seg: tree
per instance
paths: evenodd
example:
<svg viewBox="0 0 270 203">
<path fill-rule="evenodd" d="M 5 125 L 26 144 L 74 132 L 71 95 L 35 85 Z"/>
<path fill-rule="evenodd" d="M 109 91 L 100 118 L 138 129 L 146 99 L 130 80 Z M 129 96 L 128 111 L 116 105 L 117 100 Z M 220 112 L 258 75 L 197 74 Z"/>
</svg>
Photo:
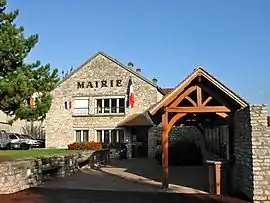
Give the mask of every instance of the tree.
<svg viewBox="0 0 270 203">
<path fill-rule="evenodd" d="M 7 0 L 0 0 L 0 109 L 8 115 L 13 117 L 12 122 L 18 118 L 22 119 L 37 120 L 43 119 L 51 106 L 51 97 L 50 92 L 55 88 L 59 81 L 58 70 L 56 69 L 51 70 L 50 65 L 41 65 L 40 61 L 37 61 L 31 64 L 28 64 L 24 61 L 32 49 L 38 41 L 38 36 L 37 34 L 26 37 L 24 35 L 24 27 L 18 27 L 14 22 L 19 13 L 19 9 L 12 12 L 7 12 L 6 10 Z M 42 95 L 36 99 L 34 109 L 29 104 L 29 99 L 33 94 L 38 92 Z"/>
</svg>

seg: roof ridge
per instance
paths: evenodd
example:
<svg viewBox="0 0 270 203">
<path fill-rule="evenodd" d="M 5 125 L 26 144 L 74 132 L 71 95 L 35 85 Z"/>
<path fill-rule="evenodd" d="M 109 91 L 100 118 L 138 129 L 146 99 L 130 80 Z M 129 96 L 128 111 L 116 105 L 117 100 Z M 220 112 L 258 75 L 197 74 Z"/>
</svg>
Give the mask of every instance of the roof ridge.
<svg viewBox="0 0 270 203">
<path fill-rule="evenodd" d="M 196 66 L 193 71 L 194 72 L 198 71 L 199 70 L 206 71 L 206 69 L 202 66 Z"/>
<path fill-rule="evenodd" d="M 114 62 L 118 65 L 130 72 L 134 75 L 138 77 L 154 87 L 158 89 L 157 90 L 161 93 L 164 94 L 160 87 L 156 84 L 154 83 L 144 76 L 138 73 L 134 70 L 130 68 L 124 64 L 106 53 L 102 51 L 99 51 L 97 52 L 87 60 L 72 71 L 68 76 L 61 80 L 57 86 L 59 86 L 61 84 L 73 75 L 82 68 L 88 63 L 93 60 L 96 56 L 101 55 Z"/>
<path fill-rule="evenodd" d="M 154 83 L 144 76 L 140 74 L 139 74 L 134 70 L 124 64 L 115 58 L 113 58 L 113 57 L 109 55 L 104 52 L 100 51 L 99 53 L 113 61 L 117 63 L 118 63 L 118 65 L 122 66 L 128 70 L 135 75 L 141 78 L 142 79 L 146 80 L 146 82 L 150 83 L 152 86 L 157 87 L 158 87 L 158 85 Z"/>
</svg>

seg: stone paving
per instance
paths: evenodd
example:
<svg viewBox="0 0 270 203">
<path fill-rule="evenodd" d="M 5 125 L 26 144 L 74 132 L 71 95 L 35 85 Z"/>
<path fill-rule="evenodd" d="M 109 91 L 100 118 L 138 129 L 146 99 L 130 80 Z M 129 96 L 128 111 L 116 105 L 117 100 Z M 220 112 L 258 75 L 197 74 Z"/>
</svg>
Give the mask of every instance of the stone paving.
<svg viewBox="0 0 270 203">
<path fill-rule="evenodd" d="M 197 178 L 204 175 L 194 169 L 188 168 L 180 170 L 180 167 L 171 167 L 171 178 L 175 178 L 174 184 L 170 185 L 170 190 L 165 192 L 160 190 L 161 183 L 159 181 L 161 173 L 160 166 L 156 165 L 156 163 L 149 159 L 132 160 L 118 161 L 111 161 L 113 165 L 96 170 L 85 168 L 76 174 L 63 179 L 56 179 L 48 182 L 36 188 L 32 188 L 12 195 L 0 195 L 0 203 L 11 203 L 15 202 L 26 203 L 83 203 L 90 202 L 101 203 L 108 202 L 106 203 L 128 202 L 135 203 L 153 202 L 157 203 L 162 202 L 192 202 L 244 202 L 242 201 L 226 197 L 211 195 L 205 191 L 187 186 L 187 179 L 190 178 L 190 182 L 189 185 L 192 185 L 192 181 L 196 180 L 199 182 L 205 179 L 199 179 Z M 178 171 L 178 172 L 182 177 L 186 176 L 183 185 L 176 182 L 180 180 L 176 178 L 176 174 L 173 174 Z M 193 186 L 205 186 L 205 184 L 198 184 L 198 183 Z"/>
<path fill-rule="evenodd" d="M 161 166 L 156 163 L 154 159 L 131 159 L 126 161 L 113 160 L 110 166 L 103 167 L 98 170 L 96 170 L 85 168 L 78 173 L 64 179 L 59 179 L 56 181 L 47 182 L 39 187 L 52 188 L 60 188 L 77 189 L 86 189 L 118 191 L 144 191 L 155 192 L 160 191 L 162 173 Z M 208 182 L 207 168 L 203 167 L 170 167 L 170 172 L 170 191 L 180 193 L 198 193 L 205 194 L 208 188 L 207 180 Z"/>
<path fill-rule="evenodd" d="M 157 193 L 152 192 L 124 191 L 117 191 L 95 190 L 70 189 L 42 188 L 33 188 L 11 195 L 0 195 L 0 202 L 3 203 L 139 203 L 204 203 L 246 203 L 246 202 L 239 200 L 226 197 L 217 197 L 213 195 L 197 194 L 190 194 L 168 193 L 161 192 Z"/>
</svg>

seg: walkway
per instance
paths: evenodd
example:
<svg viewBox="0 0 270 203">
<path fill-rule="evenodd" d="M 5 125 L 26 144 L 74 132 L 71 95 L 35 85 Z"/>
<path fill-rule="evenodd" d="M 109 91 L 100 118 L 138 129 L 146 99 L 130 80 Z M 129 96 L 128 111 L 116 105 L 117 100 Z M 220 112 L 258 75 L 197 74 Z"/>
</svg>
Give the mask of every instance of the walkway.
<svg viewBox="0 0 270 203">
<path fill-rule="evenodd" d="M 85 168 L 80 172 L 72 176 L 54 181 L 47 182 L 41 187 L 52 188 L 62 188 L 64 187 L 70 189 L 86 189 L 118 191 L 143 191 L 156 192 L 160 191 L 161 185 L 161 167 L 154 159 L 132 159 L 128 160 L 112 160 L 111 166 L 104 167 L 99 170 L 96 170 Z M 202 194 L 206 193 L 208 184 L 207 185 L 208 178 L 207 169 L 204 167 L 171 167 L 170 170 L 171 175 L 170 180 L 172 184 L 170 186 L 171 192 L 184 193 L 198 193 Z"/>
<path fill-rule="evenodd" d="M 110 167 L 101 168 L 101 170 L 94 170 L 86 168 L 82 169 L 79 173 L 62 179 L 57 179 L 50 181 L 39 187 L 30 189 L 11 195 L 0 195 L 0 202 L 11 203 L 15 202 L 26 203 L 83 203 L 90 202 L 101 203 L 108 202 L 106 203 L 139 202 L 141 203 L 148 202 L 162 203 L 167 202 L 208 202 L 223 202 L 239 202 L 234 199 L 210 195 L 203 191 L 198 189 L 206 184 L 198 184 L 202 179 L 198 178 L 196 184 L 196 178 L 200 177 L 204 177 L 203 173 L 190 168 L 178 168 L 171 167 L 171 174 L 173 185 L 170 186 L 171 190 L 167 192 L 160 191 L 160 183 L 158 179 L 160 178 L 161 166 L 157 165 L 152 159 L 132 159 L 134 160 L 117 161 L 113 161 Z M 193 185 L 199 188 L 192 188 L 187 185 Z M 188 177 L 191 180 L 188 182 Z"/>
</svg>

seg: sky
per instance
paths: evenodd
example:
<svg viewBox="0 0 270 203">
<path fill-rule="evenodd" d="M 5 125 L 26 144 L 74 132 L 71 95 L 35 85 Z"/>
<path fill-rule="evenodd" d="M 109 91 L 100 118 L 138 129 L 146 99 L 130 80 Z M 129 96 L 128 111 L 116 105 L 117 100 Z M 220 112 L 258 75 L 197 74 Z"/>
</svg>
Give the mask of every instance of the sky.
<svg viewBox="0 0 270 203">
<path fill-rule="evenodd" d="M 270 0 L 152 0 L 138 0 L 134 1 L 122 0 L 105 0 L 101 1 L 85 0 L 70 1 L 66 0 L 48 0 L 44 1 L 30 0 L 24 1 L 8 0 L 8 10 L 20 9 L 20 13 L 16 21 L 17 25 L 25 26 L 25 35 L 39 34 L 39 41 L 27 59 L 28 63 L 39 59 L 43 64 L 50 63 L 52 68 L 58 68 L 60 71 L 78 67 L 98 51 L 103 51 L 119 61 L 127 65 L 130 60 L 136 68 L 141 68 L 143 75 L 150 79 L 156 77 L 160 87 L 174 87 L 199 65 L 203 66 L 211 74 L 235 92 L 252 104 L 266 104 L 270 106 L 270 6 Z"/>
</svg>

